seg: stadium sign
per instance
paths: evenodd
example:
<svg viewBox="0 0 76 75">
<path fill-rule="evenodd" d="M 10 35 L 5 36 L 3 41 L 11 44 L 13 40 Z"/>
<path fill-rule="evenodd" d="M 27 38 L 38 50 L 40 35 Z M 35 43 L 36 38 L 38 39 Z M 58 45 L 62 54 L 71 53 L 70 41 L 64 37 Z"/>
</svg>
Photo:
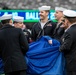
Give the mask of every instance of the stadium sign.
<svg viewBox="0 0 76 75">
<path fill-rule="evenodd" d="M 24 17 L 24 22 L 38 22 L 39 20 L 39 14 L 38 16 L 39 12 L 38 10 L 0 10 L 0 16 L 4 15 L 5 14 L 12 14 L 14 18 L 14 16 L 20 16 Z M 54 10 L 50 10 L 49 16 L 48 16 L 50 20 L 56 21 L 54 15 L 55 11 Z"/>
</svg>

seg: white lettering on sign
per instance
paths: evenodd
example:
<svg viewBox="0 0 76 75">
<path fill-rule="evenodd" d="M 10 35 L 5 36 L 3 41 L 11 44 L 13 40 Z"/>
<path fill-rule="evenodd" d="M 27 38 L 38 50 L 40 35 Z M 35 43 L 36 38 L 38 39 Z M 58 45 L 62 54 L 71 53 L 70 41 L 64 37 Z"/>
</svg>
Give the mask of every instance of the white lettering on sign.
<svg viewBox="0 0 76 75">
<path fill-rule="evenodd" d="M 37 20 L 39 19 L 38 14 L 38 12 L 26 12 L 26 13 L 25 17 L 26 15 L 26 20 L 30 19 Z"/>
<path fill-rule="evenodd" d="M 51 12 L 50 15 L 50 19 L 53 20 L 55 19 L 55 15 L 54 17 L 55 12 Z"/>
<path fill-rule="evenodd" d="M 12 12 L 13 17 L 18 16 L 18 13 L 16 12 Z"/>
<path fill-rule="evenodd" d="M 9 12 L 5 12 L 4 15 L 7 15 L 8 13 Z"/>
<path fill-rule="evenodd" d="M 0 13 L 1 15 L 1 11 Z"/>
</svg>

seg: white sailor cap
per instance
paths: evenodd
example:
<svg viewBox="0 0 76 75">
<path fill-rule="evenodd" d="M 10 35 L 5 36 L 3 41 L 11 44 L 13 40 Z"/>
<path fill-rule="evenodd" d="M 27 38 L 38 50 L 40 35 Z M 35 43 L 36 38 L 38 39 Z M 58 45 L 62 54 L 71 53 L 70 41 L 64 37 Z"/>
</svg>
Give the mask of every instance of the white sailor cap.
<svg viewBox="0 0 76 75">
<path fill-rule="evenodd" d="M 20 16 L 15 16 L 14 18 L 13 16 L 13 21 L 19 22 L 23 22 L 24 21 L 24 17 Z"/>
<path fill-rule="evenodd" d="M 8 15 L 4 15 L 0 17 L 0 20 L 3 20 L 12 19 L 12 14 L 6 14 Z"/>
<path fill-rule="evenodd" d="M 64 11 L 63 12 L 64 16 L 69 17 L 76 17 L 76 11 L 72 10 L 66 10 Z"/>
<path fill-rule="evenodd" d="M 42 6 L 38 8 L 40 10 L 38 11 L 49 10 L 51 9 L 51 6 Z"/>
<path fill-rule="evenodd" d="M 61 7 L 55 7 L 55 11 L 62 11 L 63 13 L 63 11 L 68 9 Z"/>
</svg>

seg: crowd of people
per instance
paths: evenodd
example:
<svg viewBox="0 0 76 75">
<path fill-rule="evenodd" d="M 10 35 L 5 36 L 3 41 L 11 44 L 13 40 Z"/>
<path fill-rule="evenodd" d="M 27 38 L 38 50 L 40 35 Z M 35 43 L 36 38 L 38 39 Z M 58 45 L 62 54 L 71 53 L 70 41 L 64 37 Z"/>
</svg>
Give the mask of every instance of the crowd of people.
<svg viewBox="0 0 76 75">
<path fill-rule="evenodd" d="M 39 14 L 40 18 L 39 22 L 35 23 L 32 28 L 31 31 L 28 31 L 28 30 L 24 24 L 23 22 L 24 18 L 20 16 L 15 16 L 12 22 L 12 14 L 4 15 L 0 17 L 1 22 L 0 33 L 0 57 L 2 58 L 4 65 L 4 69 L 5 75 L 15 75 L 13 74 L 20 75 L 27 75 L 26 73 L 26 69 L 27 67 L 26 62 L 24 56 L 29 49 L 29 44 L 36 41 L 37 40 L 42 36 L 50 36 L 50 37 L 59 41 L 61 45 L 60 46 L 59 51 L 64 53 L 64 56 L 66 60 L 66 75 L 76 75 L 76 62 L 75 64 L 76 60 L 76 36 L 75 38 L 76 30 L 76 12 L 74 10 L 70 10 L 62 7 L 56 7 L 55 10 L 55 17 L 57 21 L 58 22 L 54 22 L 50 20 L 49 20 L 48 16 L 51 8 L 50 6 L 42 6 L 37 9 L 40 11 Z M 52 44 L 52 40 L 48 40 L 48 43 Z"/>
<path fill-rule="evenodd" d="M 63 0 L 65 1 L 61 0 L 36 0 L 32 2 L 32 0 L 17 0 L 15 3 L 15 0 L 0 0 L 0 6 L 4 7 L 3 6 L 10 8 L 8 9 L 21 9 L 25 10 L 26 9 L 30 9 L 34 10 L 38 8 L 39 6 L 46 5 L 48 4 L 50 7 L 50 4 L 53 10 L 55 7 L 55 6 L 66 7 L 64 8 L 74 9 L 75 11 L 76 7 L 75 4 L 76 6 L 76 0 Z"/>
</svg>

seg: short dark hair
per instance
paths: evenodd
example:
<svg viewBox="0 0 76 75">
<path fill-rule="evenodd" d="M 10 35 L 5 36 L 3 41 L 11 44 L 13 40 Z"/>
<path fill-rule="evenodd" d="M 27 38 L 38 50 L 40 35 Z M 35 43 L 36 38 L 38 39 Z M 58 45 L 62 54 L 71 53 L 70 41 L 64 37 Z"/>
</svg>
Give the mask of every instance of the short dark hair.
<svg viewBox="0 0 76 75">
<path fill-rule="evenodd" d="M 76 22 L 76 17 L 70 17 L 64 16 L 66 17 L 63 17 L 68 19 L 70 23 L 72 23 Z"/>
<path fill-rule="evenodd" d="M 45 10 L 46 12 L 50 12 L 50 10 Z"/>
<path fill-rule="evenodd" d="M 10 19 L 6 19 L 8 20 L 2 20 L 1 22 L 3 25 L 9 23 Z"/>
<path fill-rule="evenodd" d="M 13 25 L 14 23 L 18 23 L 19 22 L 13 21 Z"/>
</svg>

